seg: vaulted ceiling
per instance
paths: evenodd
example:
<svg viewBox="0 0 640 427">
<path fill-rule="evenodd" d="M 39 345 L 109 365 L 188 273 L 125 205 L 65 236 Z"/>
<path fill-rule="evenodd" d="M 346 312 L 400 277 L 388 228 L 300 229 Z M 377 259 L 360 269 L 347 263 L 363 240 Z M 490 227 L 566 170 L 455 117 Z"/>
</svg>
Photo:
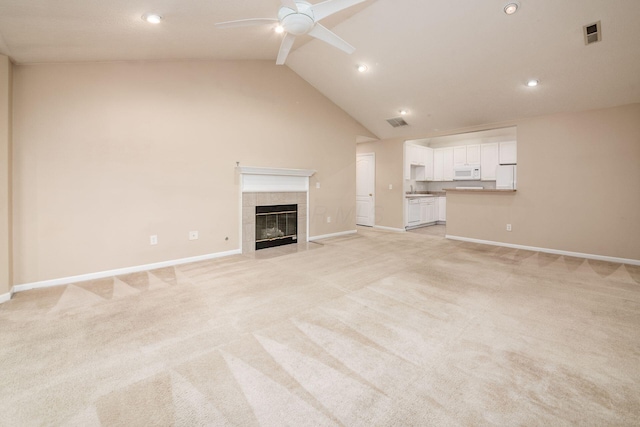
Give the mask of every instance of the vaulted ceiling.
<svg viewBox="0 0 640 427">
<path fill-rule="evenodd" d="M 507 0 L 460 1 L 442 0 L 369 0 L 321 21 L 357 49 L 351 56 L 307 36 L 300 36 L 285 64 L 379 137 L 419 137 L 461 128 L 538 115 L 598 108 L 640 102 L 640 0 L 521 0 L 518 12 L 509 16 L 502 12 Z M 19 64 L 50 62 L 206 59 L 221 60 L 256 59 L 275 61 L 282 37 L 269 26 L 222 29 L 213 26 L 216 22 L 255 17 L 275 18 L 281 0 L 118 0 L 100 1 L 0 0 L 0 52 Z M 601 20 L 603 41 L 585 46 L 583 26 Z M 406 109 L 408 127 L 392 128 L 385 119 L 399 116 L 399 110 Z M 146 12 L 156 12 L 164 16 L 163 23 L 153 26 L 140 19 Z M 537 87 L 529 88 L 525 83 L 531 78 L 541 81 Z M 363 74 L 357 71 L 359 63 L 369 67 Z"/>
</svg>

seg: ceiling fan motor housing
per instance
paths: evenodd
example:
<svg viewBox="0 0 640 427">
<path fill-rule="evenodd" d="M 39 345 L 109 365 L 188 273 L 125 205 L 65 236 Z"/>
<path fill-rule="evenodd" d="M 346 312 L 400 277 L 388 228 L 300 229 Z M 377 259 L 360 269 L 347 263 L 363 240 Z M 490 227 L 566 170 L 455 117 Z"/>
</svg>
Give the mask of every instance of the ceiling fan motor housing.
<svg viewBox="0 0 640 427">
<path fill-rule="evenodd" d="M 284 6 L 279 9 L 278 16 L 280 23 L 286 32 L 296 36 L 306 34 L 314 28 L 315 22 L 312 10 L 310 8 L 310 4 L 306 2 L 295 2 L 298 8 L 297 12 L 290 8 Z"/>
</svg>

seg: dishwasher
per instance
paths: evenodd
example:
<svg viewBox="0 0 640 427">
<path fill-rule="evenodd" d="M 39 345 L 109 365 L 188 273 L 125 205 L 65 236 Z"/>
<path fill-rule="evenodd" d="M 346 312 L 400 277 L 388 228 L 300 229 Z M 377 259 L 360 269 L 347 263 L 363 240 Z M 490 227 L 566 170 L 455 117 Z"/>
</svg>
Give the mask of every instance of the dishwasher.
<svg viewBox="0 0 640 427">
<path fill-rule="evenodd" d="M 420 198 L 413 198 L 408 200 L 408 218 L 407 222 L 408 226 L 419 225 L 421 217 Z"/>
</svg>

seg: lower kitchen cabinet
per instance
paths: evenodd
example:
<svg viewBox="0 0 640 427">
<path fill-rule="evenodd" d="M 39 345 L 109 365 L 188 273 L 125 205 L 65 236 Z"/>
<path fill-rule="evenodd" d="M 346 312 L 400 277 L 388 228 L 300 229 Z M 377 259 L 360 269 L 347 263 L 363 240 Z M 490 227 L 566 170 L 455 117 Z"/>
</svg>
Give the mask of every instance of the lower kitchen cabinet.
<svg viewBox="0 0 640 427">
<path fill-rule="evenodd" d="M 437 197 L 432 196 L 428 197 L 424 197 L 406 198 L 406 219 L 405 226 L 411 228 L 428 224 L 432 225 L 438 222 L 442 222 L 446 221 L 446 197 Z"/>
<path fill-rule="evenodd" d="M 421 198 L 420 205 L 421 208 L 420 223 L 423 224 L 429 223 L 437 221 L 437 198 L 433 197 L 424 197 L 426 198 Z"/>
<path fill-rule="evenodd" d="M 438 221 L 446 222 L 446 197 L 442 196 L 438 198 Z"/>
</svg>

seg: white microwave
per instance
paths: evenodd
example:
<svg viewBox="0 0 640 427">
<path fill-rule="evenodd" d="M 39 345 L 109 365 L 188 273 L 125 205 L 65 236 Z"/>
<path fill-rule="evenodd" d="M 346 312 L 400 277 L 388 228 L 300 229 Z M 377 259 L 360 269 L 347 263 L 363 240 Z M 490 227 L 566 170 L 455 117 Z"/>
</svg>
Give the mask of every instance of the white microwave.
<svg viewBox="0 0 640 427">
<path fill-rule="evenodd" d="M 453 180 L 481 180 L 480 169 L 480 165 L 466 165 L 462 166 L 454 166 L 454 173 Z"/>
</svg>

